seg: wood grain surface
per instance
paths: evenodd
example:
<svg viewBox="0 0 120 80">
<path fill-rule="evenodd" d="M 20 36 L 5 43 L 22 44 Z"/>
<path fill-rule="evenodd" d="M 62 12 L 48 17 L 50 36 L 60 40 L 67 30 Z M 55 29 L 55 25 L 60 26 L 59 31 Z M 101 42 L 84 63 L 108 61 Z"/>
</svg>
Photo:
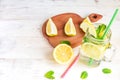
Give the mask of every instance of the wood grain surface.
<svg viewBox="0 0 120 80">
<path fill-rule="evenodd" d="M 56 80 L 62 80 L 58 78 L 60 77 L 60 76 L 64 71 L 68 64 L 64 65 L 60 65 L 55 62 L 52 56 L 53 46 L 52 48 L 44 37 L 43 38 L 42 31 L 42 26 L 45 21 L 52 16 L 62 13 L 75 13 L 79 15 L 83 18 L 87 16 L 91 13 L 99 13 L 103 15 L 103 18 L 98 22 L 108 24 L 116 8 L 120 8 L 120 0 L 0 0 L 0 80 L 49 80 L 44 77 L 45 73 L 50 70 L 53 70 L 55 73 Z M 118 15 L 112 26 L 111 25 L 112 35 L 111 42 L 113 46 L 117 49 L 117 52 L 113 59 L 113 61 L 109 63 L 105 62 L 102 62 L 100 66 L 92 69 L 88 67 L 82 66 L 79 62 L 74 65 L 71 69 L 66 75 L 66 76 L 63 80 L 80 80 L 80 73 L 85 70 L 89 73 L 89 78 L 88 76 L 87 80 L 120 80 L 120 75 L 119 77 L 120 72 L 119 67 L 120 69 L 120 34 L 120 14 L 118 14 Z M 108 75 L 102 74 L 101 70 L 106 67 L 107 67 L 111 69 L 112 73 Z M 78 47 L 77 47 L 75 48 L 74 49 L 74 57 L 78 52 Z"/>
</svg>

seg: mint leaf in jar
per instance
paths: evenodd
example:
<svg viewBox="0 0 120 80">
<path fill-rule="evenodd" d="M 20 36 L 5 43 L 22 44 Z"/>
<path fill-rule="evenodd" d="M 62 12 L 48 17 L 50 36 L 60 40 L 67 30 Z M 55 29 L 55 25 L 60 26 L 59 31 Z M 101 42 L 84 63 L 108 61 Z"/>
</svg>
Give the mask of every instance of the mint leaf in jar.
<svg viewBox="0 0 120 80">
<path fill-rule="evenodd" d="M 100 24 L 98 28 L 96 30 L 98 40 L 99 38 L 100 40 L 103 35 L 106 28 L 106 25 L 104 24 Z"/>
<path fill-rule="evenodd" d="M 88 73 L 85 71 L 84 70 L 81 74 L 80 78 L 82 79 L 86 79 L 88 77 Z"/>
<path fill-rule="evenodd" d="M 107 68 L 103 68 L 105 69 L 102 69 L 102 72 L 105 74 L 110 74 L 112 72 L 111 69 Z"/>
</svg>

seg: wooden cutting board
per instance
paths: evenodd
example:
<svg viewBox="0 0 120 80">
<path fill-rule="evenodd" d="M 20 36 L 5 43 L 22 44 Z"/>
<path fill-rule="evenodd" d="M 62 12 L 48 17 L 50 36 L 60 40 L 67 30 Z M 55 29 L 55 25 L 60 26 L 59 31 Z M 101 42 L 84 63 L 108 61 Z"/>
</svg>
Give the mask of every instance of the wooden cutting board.
<svg viewBox="0 0 120 80">
<path fill-rule="evenodd" d="M 56 47 L 59 43 L 60 44 L 61 41 L 69 41 L 71 43 L 71 47 L 73 48 L 79 46 L 82 42 L 82 40 L 85 34 L 80 27 L 80 25 L 84 19 L 85 18 L 83 18 L 77 14 L 75 13 L 63 13 L 65 14 L 61 14 L 51 17 L 51 18 L 55 24 L 57 28 L 58 34 L 58 35 L 53 37 L 49 37 L 46 33 L 46 25 L 48 20 L 45 21 L 42 27 L 42 32 L 44 36 L 48 41 L 52 47 Z M 67 36 L 64 31 L 64 28 L 66 23 L 70 17 L 73 19 L 73 22 L 75 26 L 76 30 L 76 35 L 74 36 Z M 100 16 L 99 14 L 94 14 L 96 15 L 90 14 L 92 15 L 89 15 L 90 20 L 95 22 L 100 19 L 97 19 L 101 17 Z"/>
</svg>

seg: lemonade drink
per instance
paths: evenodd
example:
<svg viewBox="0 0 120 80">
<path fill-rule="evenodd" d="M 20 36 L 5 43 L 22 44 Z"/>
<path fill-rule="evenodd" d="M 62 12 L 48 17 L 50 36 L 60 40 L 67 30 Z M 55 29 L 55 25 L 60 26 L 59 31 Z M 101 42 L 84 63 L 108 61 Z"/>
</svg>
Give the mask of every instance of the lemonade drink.
<svg viewBox="0 0 120 80">
<path fill-rule="evenodd" d="M 100 63 L 104 56 L 104 54 L 106 50 L 110 45 L 111 31 L 109 31 L 105 38 L 106 39 L 100 39 L 100 34 L 102 37 L 102 35 L 104 31 L 103 32 L 99 32 L 99 34 L 97 34 L 97 30 L 96 31 L 96 35 L 98 36 L 93 36 L 93 35 L 88 32 L 90 31 L 86 31 L 86 35 L 84 37 L 83 41 L 81 45 L 81 61 L 82 61 L 87 64 L 89 64 L 90 59 L 92 59 L 92 65 L 96 65 L 95 66 L 100 64 Z M 97 29 L 98 29 L 99 28 L 94 28 Z"/>
</svg>

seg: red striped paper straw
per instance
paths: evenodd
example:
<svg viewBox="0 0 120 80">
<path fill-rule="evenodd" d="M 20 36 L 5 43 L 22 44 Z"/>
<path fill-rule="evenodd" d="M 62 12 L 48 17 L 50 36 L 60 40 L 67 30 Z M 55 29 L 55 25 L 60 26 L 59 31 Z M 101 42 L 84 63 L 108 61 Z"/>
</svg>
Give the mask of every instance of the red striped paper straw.
<svg viewBox="0 0 120 80">
<path fill-rule="evenodd" d="M 73 65 L 74 63 L 75 65 L 75 62 L 79 59 L 80 53 L 78 53 L 74 59 L 64 72 L 61 76 L 61 78 L 65 78 L 64 77 L 69 70 Z"/>
</svg>

